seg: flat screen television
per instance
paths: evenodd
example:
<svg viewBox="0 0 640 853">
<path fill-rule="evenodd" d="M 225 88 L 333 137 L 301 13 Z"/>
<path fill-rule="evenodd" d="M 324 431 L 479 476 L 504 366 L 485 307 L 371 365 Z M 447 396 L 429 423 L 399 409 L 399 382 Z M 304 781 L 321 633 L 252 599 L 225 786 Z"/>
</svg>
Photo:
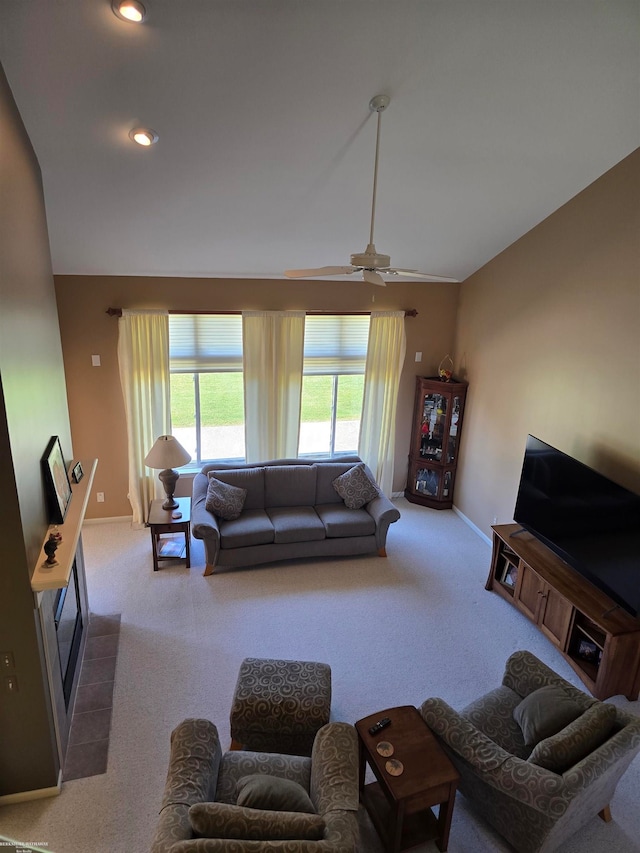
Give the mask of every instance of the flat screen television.
<svg viewBox="0 0 640 853">
<path fill-rule="evenodd" d="M 533 436 L 528 435 L 513 520 L 541 541 L 588 580 L 603 591 L 617 604 L 637 618 L 640 614 L 640 496 L 624 488 L 587 466 Z"/>
</svg>

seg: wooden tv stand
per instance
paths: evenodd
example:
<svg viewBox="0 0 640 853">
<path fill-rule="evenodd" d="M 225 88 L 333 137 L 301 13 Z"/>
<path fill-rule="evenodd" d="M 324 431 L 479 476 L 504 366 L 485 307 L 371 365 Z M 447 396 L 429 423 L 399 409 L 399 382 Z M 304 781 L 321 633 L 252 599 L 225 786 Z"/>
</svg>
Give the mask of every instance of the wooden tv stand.
<svg viewBox="0 0 640 853">
<path fill-rule="evenodd" d="M 640 686 L 640 622 L 563 561 L 541 542 L 516 524 L 493 526 L 493 548 L 491 566 L 485 588 L 497 593 L 526 615 L 560 651 L 595 697 L 602 700 L 615 695 L 623 695 L 632 702 L 639 698 Z"/>
</svg>

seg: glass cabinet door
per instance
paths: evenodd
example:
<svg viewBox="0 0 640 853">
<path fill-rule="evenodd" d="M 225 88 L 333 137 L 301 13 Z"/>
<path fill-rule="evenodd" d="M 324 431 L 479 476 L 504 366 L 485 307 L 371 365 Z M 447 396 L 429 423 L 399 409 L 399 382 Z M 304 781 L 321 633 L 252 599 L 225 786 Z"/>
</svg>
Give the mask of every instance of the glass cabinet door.
<svg viewBox="0 0 640 853">
<path fill-rule="evenodd" d="M 439 471 L 428 468 L 422 468 L 418 467 L 416 471 L 415 480 L 415 491 L 420 494 L 436 498 L 439 496 L 440 482 L 441 475 Z"/>
<path fill-rule="evenodd" d="M 445 435 L 445 425 L 448 399 L 444 396 L 436 393 L 424 394 L 422 409 L 420 457 L 441 462 Z"/>
<path fill-rule="evenodd" d="M 452 409 L 450 426 L 449 431 L 449 438 L 447 445 L 446 460 L 447 464 L 453 463 L 456 459 L 457 454 L 458 434 L 458 426 L 461 406 L 460 397 L 456 395 L 452 400 Z"/>
</svg>

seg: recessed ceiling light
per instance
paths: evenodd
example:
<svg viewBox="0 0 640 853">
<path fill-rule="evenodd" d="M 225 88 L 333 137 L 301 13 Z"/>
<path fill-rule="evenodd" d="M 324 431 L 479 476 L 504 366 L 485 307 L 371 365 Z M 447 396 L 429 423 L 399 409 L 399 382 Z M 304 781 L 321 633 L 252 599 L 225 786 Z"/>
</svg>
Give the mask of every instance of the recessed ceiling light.
<svg viewBox="0 0 640 853">
<path fill-rule="evenodd" d="M 129 133 L 129 137 L 139 145 L 147 147 L 156 143 L 159 138 L 158 134 L 153 130 L 148 128 L 134 128 Z"/>
<path fill-rule="evenodd" d="M 112 0 L 112 10 L 117 17 L 128 22 L 141 23 L 144 19 L 146 15 L 146 10 L 143 4 L 137 0 Z"/>
</svg>

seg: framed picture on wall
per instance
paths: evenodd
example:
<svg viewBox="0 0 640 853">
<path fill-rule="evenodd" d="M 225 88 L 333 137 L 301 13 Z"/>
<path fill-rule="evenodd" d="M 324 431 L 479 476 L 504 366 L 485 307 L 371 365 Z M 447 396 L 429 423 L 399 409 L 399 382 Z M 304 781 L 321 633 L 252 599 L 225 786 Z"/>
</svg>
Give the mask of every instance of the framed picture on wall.
<svg viewBox="0 0 640 853">
<path fill-rule="evenodd" d="M 60 524 L 64 521 L 72 496 L 71 486 L 64 461 L 59 436 L 52 436 L 41 462 L 43 471 L 44 484 L 49 516 L 49 523 L 54 524 Z"/>
</svg>

